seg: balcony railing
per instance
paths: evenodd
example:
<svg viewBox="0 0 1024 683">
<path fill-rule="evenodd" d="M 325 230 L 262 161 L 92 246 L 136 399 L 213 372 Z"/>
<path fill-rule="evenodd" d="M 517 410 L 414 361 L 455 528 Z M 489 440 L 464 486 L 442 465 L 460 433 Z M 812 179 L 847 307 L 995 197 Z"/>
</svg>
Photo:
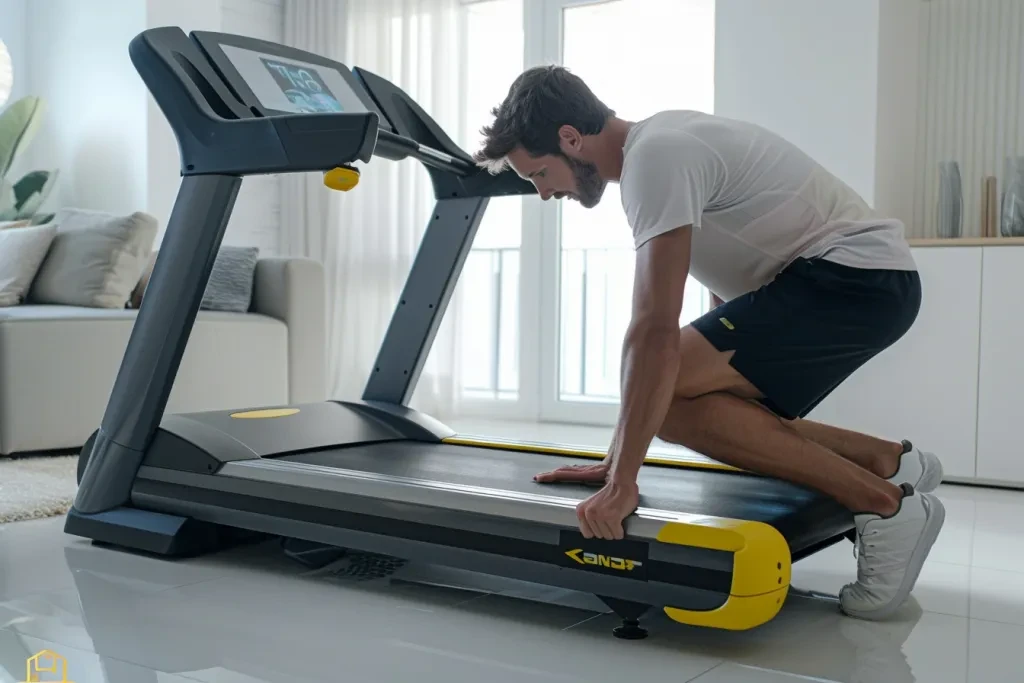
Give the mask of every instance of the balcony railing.
<svg viewBox="0 0 1024 683">
<path fill-rule="evenodd" d="M 479 398 L 515 399 L 518 392 L 519 366 L 519 248 L 480 248 L 471 250 L 466 262 L 461 280 L 466 285 L 463 294 L 465 314 L 462 319 L 463 390 L 466 395 Z"/>
</svg>

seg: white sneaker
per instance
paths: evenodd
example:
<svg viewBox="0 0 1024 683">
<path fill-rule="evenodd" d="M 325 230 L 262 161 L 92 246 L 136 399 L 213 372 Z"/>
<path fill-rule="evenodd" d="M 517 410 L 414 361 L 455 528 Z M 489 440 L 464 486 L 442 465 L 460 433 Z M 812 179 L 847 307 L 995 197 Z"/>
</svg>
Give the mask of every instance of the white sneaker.
<svg viewBox="0 0 1024 683">
<path fill-rule="evenodd" d="M 905 483 L 910 484 L 918 492 L 926 493 L 934 491 L 942 481 L 943 475 L 942 464 L 936 455 L 930 452 L 923 451 L 913 446 L 909 441 L 903 440 L 904 451 L 900 458 L 899 470 L 888 480 L 898 485 Z"/>
<path fill-rule="evenodd" d="M 884 517 L 874 514 L 855 514 L 855 524 L 858 538 L 855 550 L 858 557 L 858 575 L 856 583 L 846 585 L 840 592 L 840 605 L 843 612 L 850 616 L 866 619 L 885 619 L 897 610 L 911 593 L 925 561 L 943 525 L 945 514 L 944 506 L 934 494 L 916 492 L 907 484 L 903 484 L 904 495 L 898 511 L 892 517 Z"/>
</svg>

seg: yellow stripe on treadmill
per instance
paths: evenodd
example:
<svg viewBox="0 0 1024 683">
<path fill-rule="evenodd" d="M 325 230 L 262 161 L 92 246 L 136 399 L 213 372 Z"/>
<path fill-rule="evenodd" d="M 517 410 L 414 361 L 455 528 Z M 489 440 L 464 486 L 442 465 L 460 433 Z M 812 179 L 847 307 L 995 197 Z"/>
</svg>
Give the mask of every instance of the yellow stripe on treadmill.
<svg viewBox="0 0 1024 683">
<path fill-rule="evenodd" d="M 595 459 L 604 459 L 608 452 L 592 448 L 535 442 L 518 442 L 507 440 L 456 435 L 442 440 L 445 444 L 513 451 L 539 453 L 549 455 Z M 697 454 L 687 455 L 657 454 L 648 453 L 645 459 L 645 463 L 681 468 L 741 472 L 738 468 L 711 460 Z"/>
<path fill-rule="evenodd" d="M 264 419 L 284 417 L 290 416 L 299 413 L 299 409 L 293 408 L 280 408 L 276 409 L 263 409 L 237 412 L 230 415 L 230 417 L 238 419 Z"/>
<path fill-rule="evenodd" d="M 786 597 L 791 578 L 791 555 L 787 541 L 777 529 L 765 523 L 714 517 L 708 517 L 695 522 L 671 522 L 664 524 L 656 539 L 661 542 L 730 552 L 734 554 L 730 595 L 722 606 L 714 610 L 696 611 L 667 607 L 664 611 L 674 620 L 690 624 L 734 630 L 743 630 L 759 626 L 775 617 Z"/>
</svg>

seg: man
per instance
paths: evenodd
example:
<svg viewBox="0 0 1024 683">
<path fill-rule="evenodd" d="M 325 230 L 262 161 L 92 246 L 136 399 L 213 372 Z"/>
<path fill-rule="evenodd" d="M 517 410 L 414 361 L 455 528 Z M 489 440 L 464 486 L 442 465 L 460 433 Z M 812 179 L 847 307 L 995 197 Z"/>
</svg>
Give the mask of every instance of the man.
<svg viewBox="0 0 1024 683">
<path fill-rule="evenodd" d="M 632 319 L 624 339 L 620 417 L 605 461 L 599 465 L 563 468 L 536 476 L 539 482 L 603 482 L 603 488 L 578 506 L 579 528 L 587 538 L 621 539 L 624 520 L 638 508 L 638 473 L 653 437 L 682 445 L 727 464 L 810 487 L 836 499 L 854 514 L 859 555 L 857 580 L 840 591 L 841 608 L 849 615 L 880 619 L 893 613 L 910 593 L 944 520 L 944 507 L 931 492 L 943 478 L 940 460 L 906 442 L 890 442 L 801 419 L 855 370 L 903 336 L 918 316 L 922 286 L 900 222 L 877 216 L 856 193 L 789 142 L 755 125 L 690 111 L 663 111 L 637 123 L 619 119 L 580 79 L 561 67 L 538 67 L 522 73 L 494 114 L 476 162 L 496 173 L 506 166 L 533 182 L 542 199 L 570 197 L 589 209 L 598 203 L 608 182 L 619 182 L 624 212 L 634 235 L 636 258 Z M 725 303 L 680 331 L 678 325 L 685 282 L 690 273 Z"/>
</svg>

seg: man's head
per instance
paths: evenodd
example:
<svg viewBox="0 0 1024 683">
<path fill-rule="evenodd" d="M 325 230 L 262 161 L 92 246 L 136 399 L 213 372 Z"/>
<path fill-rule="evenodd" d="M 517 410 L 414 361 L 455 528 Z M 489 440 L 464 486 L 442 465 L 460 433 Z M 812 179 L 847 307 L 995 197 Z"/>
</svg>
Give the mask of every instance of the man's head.
<svg viewBox="0 0 1024 683">
<path fill-rule="evenodd" d="M 569 196 L 578 200 L 584 207 L 591 208 L 599 202 L 607 182 L 598 171 L 597 157 L 602 152 L 595 140 L 615 113 L 598 99 L 583 81 L 563 67 L 546 66 L 528 69 L 514 81 L 504 101 L 491 111 L 496 120 L 482 131 L 485 137 L 484 146 L 474 157 L 479 164 L 494 173 L 500 172 L 508 164 L 521 176 L 532 181 L 543 199 Z"/>
</svg>

